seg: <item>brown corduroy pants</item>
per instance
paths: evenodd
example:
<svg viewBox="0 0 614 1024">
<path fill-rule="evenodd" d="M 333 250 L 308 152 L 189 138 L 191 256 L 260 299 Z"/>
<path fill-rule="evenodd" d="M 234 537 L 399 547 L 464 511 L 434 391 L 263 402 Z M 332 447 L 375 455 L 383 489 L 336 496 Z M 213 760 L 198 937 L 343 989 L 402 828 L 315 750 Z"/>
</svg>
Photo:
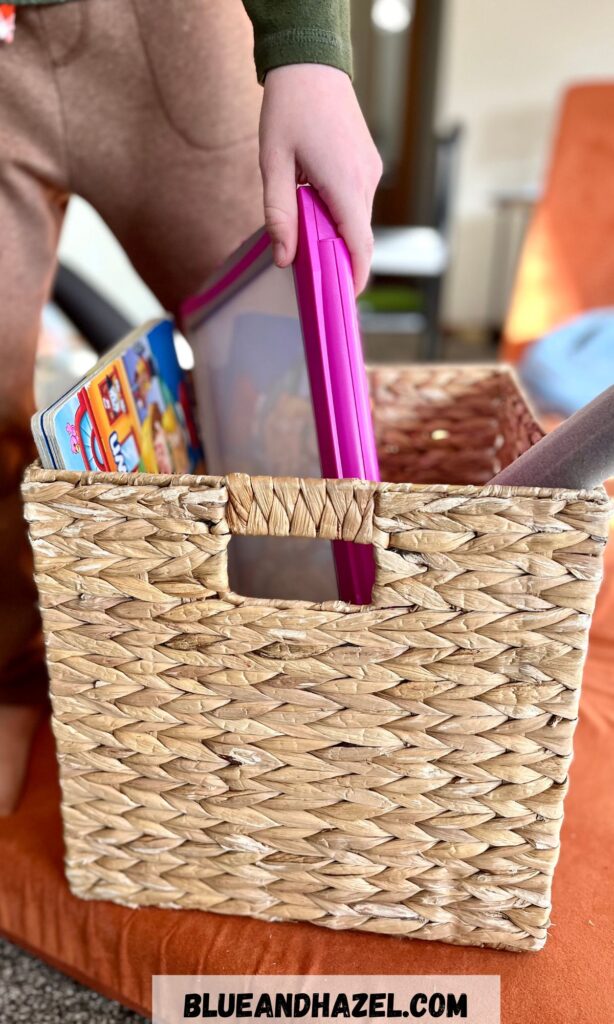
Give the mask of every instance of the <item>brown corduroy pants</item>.
<svg viewBox="0 0 614 1024">
<path fill-rule="evenodd" d="M 257 152 L 257 132 L 260 98 L 251 52 L 251 28 L 240 0 L 74 0 L 70 3 L 19 10 L 15 43 L 0 47 L 0 702 L 27 703 L 45 699 L 46 679 L 31 562 L 18 491 L 23 468 L 33 455 L 29 423 L 33 408 L 32 380 L 40 314 L 52 283 L 59 232 L 70 193 L 80 194 L 96 208 L 126 250 L 135 267 L 166 309 L 175 312 L 182 299 L 262 221 Z"/>
</svg>

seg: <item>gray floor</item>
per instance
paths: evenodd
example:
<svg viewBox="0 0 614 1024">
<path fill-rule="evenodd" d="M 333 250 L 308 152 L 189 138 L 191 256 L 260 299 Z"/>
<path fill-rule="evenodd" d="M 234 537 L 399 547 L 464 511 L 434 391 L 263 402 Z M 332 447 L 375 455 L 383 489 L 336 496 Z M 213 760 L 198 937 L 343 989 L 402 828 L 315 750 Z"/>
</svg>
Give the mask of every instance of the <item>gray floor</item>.
<svg viewBox="0 0 614 1024">
<path fill-rule="evenodd" d="M 36 1021 L 52 1024 L 143 1024 L 145 1019 L 89 990 L 6 942 L 0 938 L 0 1024 L 31 1024 Z"/>
</svg>

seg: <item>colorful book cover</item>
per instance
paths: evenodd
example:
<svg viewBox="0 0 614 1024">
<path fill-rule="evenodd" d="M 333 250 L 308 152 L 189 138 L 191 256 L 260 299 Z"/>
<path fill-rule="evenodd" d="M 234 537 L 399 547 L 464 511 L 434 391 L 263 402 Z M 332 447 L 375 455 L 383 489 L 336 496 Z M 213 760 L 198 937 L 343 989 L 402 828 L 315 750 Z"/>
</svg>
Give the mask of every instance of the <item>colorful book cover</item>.
<svg viewBox="0 0 614 1024">
<path fill-rule="evenodd" d="M 202 470 L 202 454 L 195 422 L 188 379 L 177 360 L 171 322 L 166 320 L 155 324 L 115 348 L 104 363 L 100 363 L 82 383 L 43 415 L 42 426 L 51 446 L 57 467 L 76 470 L 165 473 L 190 473 Z"/>
</svg>

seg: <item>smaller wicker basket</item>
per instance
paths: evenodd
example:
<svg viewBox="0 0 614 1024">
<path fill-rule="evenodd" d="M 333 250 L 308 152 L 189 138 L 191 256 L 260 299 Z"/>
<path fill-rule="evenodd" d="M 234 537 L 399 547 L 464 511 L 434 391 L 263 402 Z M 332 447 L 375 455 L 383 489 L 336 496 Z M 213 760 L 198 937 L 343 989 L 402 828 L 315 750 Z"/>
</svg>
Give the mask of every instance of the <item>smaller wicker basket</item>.
<svg viewBox="0 0 614 1024">
<path fill-rule="evenodd" d="M 589 622 L 599 583 L 610 507 L 605 493 L 484 486 L 484 482 L 541 435 L 509 373 L 502 369 L 386 369 L 371 373 L 382 465 L 388 483 L 260 478 L 155 477 L 28 470 L 24 488 L 45 629 L 62 788 L 67 877 L 75 895 L 139 906 L 185 907 L 454 942 L 535 951 L 545 940 Z M 377 578 L 370 607 L 257 600 L 236 595 L 228 587 L 227 548 L 233 534 L 310 537 L 373 544 Z"/>
</svg>

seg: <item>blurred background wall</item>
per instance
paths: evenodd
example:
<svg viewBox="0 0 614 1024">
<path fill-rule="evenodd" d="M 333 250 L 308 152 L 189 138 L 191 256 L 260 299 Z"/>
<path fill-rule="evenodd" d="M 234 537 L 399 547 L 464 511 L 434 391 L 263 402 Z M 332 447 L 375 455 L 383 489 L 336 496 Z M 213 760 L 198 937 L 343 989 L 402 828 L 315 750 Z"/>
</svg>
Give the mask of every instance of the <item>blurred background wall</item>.
<svg viewBox="0 0 614 1024">
<path fill-rule="evenodd" d="M 513 211 L 495 211 L 496 192 L 516 194 L 520 203 L 524 191 L 539 191 L 559 102 L 568 83 L 614 77 L 614 4 L 608 0 L 496 0 L 446 0 L 437 117 L 441 123 L 456 119 L 466 126 L 452 233 L 452 257 L 444 303 L 444 319 L 455 326 L 482 325 L 503 313 L 514 252 L 507 254 L 508 267 L 498 267 L 502 285 L 491 289 L 495 218 L 509 216 Z M 510 224 L 510 233 L 519 226 Z"/>
</svg>

